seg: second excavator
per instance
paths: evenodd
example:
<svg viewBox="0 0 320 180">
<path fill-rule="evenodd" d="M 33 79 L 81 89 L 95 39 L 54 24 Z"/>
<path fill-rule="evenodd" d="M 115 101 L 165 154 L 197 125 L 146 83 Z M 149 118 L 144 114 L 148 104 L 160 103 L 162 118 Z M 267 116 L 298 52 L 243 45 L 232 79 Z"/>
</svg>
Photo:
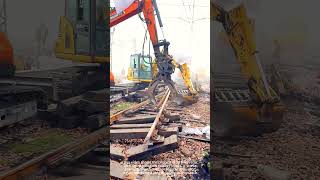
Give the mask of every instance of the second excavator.
<svg viewBox="0 0 320 180">
<path fill-rule="evenodd" d="M 213 120 L 211 123 L 215 135 L 221 136 L 258 135 L 264 133 L 271 132 L 279 128 L 283 115 L 284 109 L 284 105 L 281 103 L 279 95 L 270 87 L 267 81 L 261 64 L 258 58 L 255 41 L 252 22 L 247 15 L 244 4 L 237 5 L 228 10 L 224 9 L 221 4 L 211 1 L 211 20 L 220 22 L 224 29 L 229 43 L 234 51 L 238 64 L 240 64 L 240 68 L 243 75 L 247 81 L 247 89 L 227 88 L 215 88 L 211 95 L 214 97 L 213 108 Z"/>
</svg>

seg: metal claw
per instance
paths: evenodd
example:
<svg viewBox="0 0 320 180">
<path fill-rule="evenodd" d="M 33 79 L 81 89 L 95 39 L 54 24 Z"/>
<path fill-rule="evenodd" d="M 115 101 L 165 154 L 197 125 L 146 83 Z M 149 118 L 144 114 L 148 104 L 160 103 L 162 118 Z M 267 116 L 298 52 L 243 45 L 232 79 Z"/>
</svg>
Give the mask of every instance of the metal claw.
<svg viewBox="0 0 320 180">
<path fill-rule="evenodd" d="M 151 82 L 148 88 L 148 95 L 152 103 L 155 105 L 157 104 L 156 102 L 155 95 L 155 91 L 157 87 L 160 83 L 162 83 L 166 86 L 168 87 L 171 92 L 171 97 L 178 105 L 182 104 L 183 100 L 183 97 L 180 97 L 175 87 L 175 83 L 170 79 L 172 78 L 165 78 L 162 76 L 161 78 L 158 74 L 155 79 Z"/>
<path fill-rule="evenodd" d="M 156 88 L 161 81 L 160 82 L 157 78 L 153 80 L 149 85 L 147 93 L 149 97 L 149 98 L 154 105 L 156 105 L 155 92 Z"/>
</svg>

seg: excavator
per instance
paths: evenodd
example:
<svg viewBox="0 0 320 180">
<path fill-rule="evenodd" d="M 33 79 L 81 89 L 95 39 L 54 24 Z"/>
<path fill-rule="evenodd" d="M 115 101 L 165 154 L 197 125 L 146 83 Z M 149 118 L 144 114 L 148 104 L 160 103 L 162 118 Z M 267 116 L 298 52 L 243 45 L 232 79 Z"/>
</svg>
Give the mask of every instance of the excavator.
<svg viewBox="0 0 320 180">
<path fill-rule="evenodd" d="M 145 58 L 139 58 L 142 56 L 138 56 L 137 62 L 140 65 L 145 65 L 150 71 L 152 75 L 152 79 L 148 88 L 148 93 L 149 97 L 154 104 L 156 103 L 155 98 L 155 91 L 157 87 L 161 83 L 169 87 L 172 95 L 172 99 L 175 99 L 178 104 L 182 104 L 185 99 L 180 95 L 178 93 L 175 87 L 175 83 L 172 81 L 171 76 L 174 72 L 177 67 L 180 71 L 185 83 L 186 84 L 191 95 L 191 99 L 197 97 L 197 92 L 193 86 L 190 75 L 190 71 L 186 64 L 181 65 L 177 63 L 169 53 L 168 48 L 170 43 L 164 39 L 165 40 L 159 40 L 158 35 L 156 23 L 156 19 L 155 14 L 156 14 L 160 27 L 164 27 L 163 26 L 156 0 L 134 0 L 127 8 L 119 12 L 118 13 L 116 8 L 113 8 L 110 13 L 110 28 L 124 21 L 129 18 L 138 14 L 142 12 L 144 16 L 144 22 L 146 23 L 150 38 L 153 48 L 155 56 L 155 60 L 147 65 L 143 62 Z M 143 73 L 139 68 L 137 74 Z M 150 77 L 145 80 L 149 81 Z M 129 74 L 134 72 L 133 71 L 129 72 Z M 188 99 L 190 101 L 190 95 Z M 155 64 L 156 66 L 152 65 Z"/>
<path fill-rule="evenodd" d="M 134 82 L 135 84 L 136 82 L 138 86 L 143 88 L 149 85 L 152 81 L 152 80 L 156 78 L 156 74 L 158 73 L 158 69 L 155 60 L 149 55 L 138 54 L 134 54 L 130 56 L 130 65 L 128 69 L 127 79 Z M 181 75 L 188 90 L 186 91 L 182 90 L 178 90 L 178 93 L 181 94 L 186 102 L 192 102 L 196 101 L 198 93 L 191 80 L 190 70 L 189 69 L 187 63 L 179 64 L 175 62 L 177 61 L 173 61 L 173 65 L 180 70 Z"/>
<path fill-rule="evenodd" d="M 247 89 L 229 88 L 214 88 L 211 97 L 213 97 L 213 114 L 214 116 L 212 121 L 213 133 L 217 136 L 234 136 L 257 135 L 264 133 L 272 132 L 278 129 L 282 120 L 285 108 L 281 101 L 279 96 L 267 82 L 264 72 L 258 57 L 254 36 L 253 22 L 247 15 L 244 4 L 240 4 L 228 10 L 224 9 L 222 4 L 220 4 L 215 1 L 211 1 L 211 20 L 221 23 L 226 34 L 228 41 L 234 52 L 242 73 L 247 82 Z"/>
<path fill-rule="evenodd" d="M 107 79 L 110 71 L 110 50 L 109 42 L 110 28 L 131 17 L 142 12 L 144 15 L 144 20 L 148 28 L 155 55 L 158 72 L 155 79 L 151 83 L 148 89 L 148 94 L 154 104 L 156 104 L 154 95 L 156 87 L 162 82 L 168 86 L 172 92 L 173 100 L 177 92 L 171 79 L 171 75 L 177 66 L 180 70 L 184 67 L 177 64 L 169 54 L 168 49 L 170 43 L 165 40 L 159 41 L 156 26 L 155 10 L 158 17 L 160 26 L 162 26 L 160 15 L 154 0 L 134 0 L 131 5 L 121 12 L 116 12 L 116 9 L 109 9 L 108 6 L 109 1 L 105 0 L 65 0 L 65 15 L 60 17 L 59 34 L 54 48 L 55 56 L 60 59 L 69 60 L 76 62 L 87 63 L 101 67 L 98 73 L 103 72 L 100 77 Z M 37 98 L 41 97 L 41 101 L 46 102 L 45 94 L 40 88 L 34 87 L 21 87 L 21 92 L 17 95 L 17 86 L 9 88 L 15 88 L 14 91 L 9 91 L 5 85 L 1 97 L 8 97 L 14 105 L 30 106 L 24 103 L 32 102 L 33 113 L 37 110 L 33 108 Z M 15 71 L 14 65 L 13 48 L 6 36 L 3 33 L 0 38 L 0 58 L 1 78 L 9 78 L 14 77 Z M 110 80 L 115 79 L 111 72 L 110 72 Z M 20 102 L 20 96 L 23 101 L 23 103 Z M 188 74 L 184 72 L 186 78 Z M 13 94 L 7 92 L 15 92 Z M 85 72 L 80 74 L 87 74 Z"/>
<path fill-rule="evenodd" d="M 88 81 L 85 76 L 95 78 L 94 81 L 99 86 L 108 86 L 99 82 L 106 82 L 109 73 L 109 26 L 109 18 L 105 18 L 109 1 L 105 0 L 65 0 L 65 15 L 60 18 L 59 35 L 54 48 L 55 56 L 60 59 L 69 60 L 76 62 L 89 63 L 91 66 L 85 66 L 81 68 L 81 80 L 80 84 L 84 84 L 85 81 Z M 37 108 L 47 109 L 48 101 L 47 93 L 38 85 L 28 78 L 27 84 L 15 84 L 16 81 L 14 59 L 14 52 L 13 47 L 8 38 L 4 32 L 0 32 L 0 79 L 1 83 L 0 88 L 0 114 L 1 120 L 0 127 L 10 124 L 32 116 L 37 112 Z M 72 84 L 72 89 L 74 84 Z"/>
<path fill-rule="evenodd" d="M 104 9 L 103 11 L 101 7 L 104 3 L 105 8 L 107 2 L 103 0 L 90 1 L 86 0 L 70 0 L 66 2 L 66 16 L 60 18 L 60 35 L 56 45 L 56 56 L 60 58 L 72 60 L 77 62 L 96 63 L 104 64 L 109 71 L 109 62 L 110 58 L 109 53 L 109 46 L 106 34 L 110 28 L 142 12 L 144 16 L 144 22 L 146 23 L 147 27 L 153 47 L 158 71 L 149 86 L 148 91 L 148 95 L 153 103 L 155 103 L 155 91 L 158 85 L 162 83 L 169 87 L 171 91 L 172 99 L 176 99 L 178 103 L 183 102 L 183 98 L 177 95 L 178 94 L 173 81 L 171 79 L 171 74 L 173 74 L 176 67 L 180 69 L 185 80 L 187 82 L 192 94 L 197 95 L 192 85 L 190 77 L 190 73 L 186 72 L 186 65 L 180 65 L 174 61 L 173 57 L 169 55 L 168 48 L 170 43 L 164 39 L 165 40 L 159 40 L 157 31 L 155 13 L 161 28 L 162 27 L 162 23 L 157 5 L 155 0 L 135 0 L 126 8 L 120 12 L 116 12 L 116 8 Z M 110 71 L 111 83 L 115 76 Z M 110 22 L 106 14 L 110 9 Z"/>
<path fill-rule="evenodd" d="M 13 76 L 14 72 L 15 72 L 15 68 L 13 60 L 13 50 L 12 46 L 10 42 L 7 38 L 6 34 L 4 32 L 0 32 L 0 76 Z"/>
</svg>

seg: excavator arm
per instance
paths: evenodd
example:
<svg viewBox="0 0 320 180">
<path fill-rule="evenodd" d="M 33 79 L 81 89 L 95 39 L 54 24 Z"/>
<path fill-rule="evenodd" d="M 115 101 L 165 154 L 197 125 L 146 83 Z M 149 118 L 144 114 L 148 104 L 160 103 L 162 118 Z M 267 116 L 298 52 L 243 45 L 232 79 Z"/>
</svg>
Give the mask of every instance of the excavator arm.
<svg viewBox="0 0 320 180">
<path fill-rule="evenodd" d="M 155 104 L 155 96 L 154 96 L 156 88 L 161 82 L 168 86 L 174 99 L 176 98 L 178 94 L 175 87 L 174 83 L 171 79 L 171 75 L 174 73 L 175 67 L 181 67 L 174 63 L 173 56 L 169 55 L 168 48 L 170 43 L 165 40 L 159 40 L 157 30 L 155 14 L 155 11 L 160 25 L 162 28 L 162 24 L 160 16 L 157 5 L 155 0 L 135 0 L 125 9 L 121 12 L 116 12 L 116 9 L 112 9 L 110 13 L 110 28 L 124 21 L 129 18 L 142 12 L 144 16 L 144 22 L 146 23 L 147 27 L 153 47 L 156 59 L 156 63 L 158 70 L 157 74 L 153 80 L 150 84 L 148 90 L 148 94 L 152 102 Z"/>
<path fill-rule="evenodd" d="M 259 134 L 277 129 L 281 121 L 284 108 L 280 101 L 279 97 L 269 85 L 267 81 L 262 67 L 257 55 L 256 46 L 252 24 L 246 13 L 245 4 L 241 4 L 227 11 L 216 3 L 211 1 L 211 20 L 220 22 L 222 25 L 227 35 L 229 43 L 234 51 L 237 61 L 240 65 L 240 68 L 243 75 L 247 80 L 247 82 L 249 93 L 239 90 L 215 90 L 214 112 L 216 117 L 213 123 L 216 134 L 225 135 L 236 135 Z M 242 99 L 242 97 L 247 97 L 249 98 Z"/>
<path fill-rule="evenodd" d="M 143 12 L 145 20 L 145 22 L 147 26 L 151 41 L 155 49 L 156 48 L 157 50 L 157 46 L 155 46 L 159 43 L 156 25 L 156 20 L 154 15 L 154 11 L 153 4 L 152 0 L 135 0 L 131 5 L 121 12 L 116 12 L 115 8 L 111 10 L 110 15 L 110 27 L 112 27 L 136 15 L 142 12 Z"/>
<path fill-rule="evenodd" d="M 188 67 L 186 63 L 182 64 L 182 65 L 177 63 L 174 59 L 173 62 L 174 66 L 180 70 L 180 72 L 185 84 L 187 87 L 189 91 L 192 96 L 196 96 L 198 93 L 194 87 L 191 79 L 190 69 Z"/>
<path fill-rule="evenodd" d="M 260 103 L 271 103 L 279 101 L 279 96 L 275 92 L 269 85 L 267 81 L 263 70 L 260 62 L 258 58 L 252 24 L 247 15 L 245 8 L 243 4 L 227 12 L 217 4 L 213 3 L 211 5 L 212 10 L 211 15 L 212 19 L 216 20 L 222 24 L 228 37 L 230 43 L 233 49 L 239 63 L 241 67 L 242 74 L 248 79 L 248 86 L 255 96 L 255 100 Z"/>
</svg>

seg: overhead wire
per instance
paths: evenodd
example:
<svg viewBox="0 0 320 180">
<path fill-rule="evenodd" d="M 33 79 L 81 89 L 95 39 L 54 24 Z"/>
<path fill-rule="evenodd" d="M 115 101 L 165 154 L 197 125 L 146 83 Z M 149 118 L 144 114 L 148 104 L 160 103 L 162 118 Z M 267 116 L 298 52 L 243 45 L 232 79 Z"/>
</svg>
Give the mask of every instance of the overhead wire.
<svg viewBox="0 0 320 180">
<path fill-rule="evenodd" d="M 189 19 L 187 10 L 185 5 L 184 0 L 181 0 L 186 14 L 187 19 Z"/>
<path fill-rule="evenodd" d="M 145 34 L 143 38 L 142 50 L 141 53 L 142 51 L 141 55 L 142 55 L 140 58 L 142 57 L 144 62 L 148 64 L 151 64 L 151 60 L 149 63 L 145 61 L 144 57 L 143 59 L 144 55 L 144 49 L 145 43 L 148 38 L 147 39 L 147 34 L 148 30 L 145 26 L 146 21 L 141 17 L 141 13 L 138 14 L 138 15 L 142 23 L 142 27 L 143 26 L 145 30 Z M 149 45 L 149 57 L 150 55 L 150 43 Z M 149 44 L 151 40 L 150 39 L 149 37 Z M 139 60 L 140 62 L 140 59 Z"/>
</svg>

